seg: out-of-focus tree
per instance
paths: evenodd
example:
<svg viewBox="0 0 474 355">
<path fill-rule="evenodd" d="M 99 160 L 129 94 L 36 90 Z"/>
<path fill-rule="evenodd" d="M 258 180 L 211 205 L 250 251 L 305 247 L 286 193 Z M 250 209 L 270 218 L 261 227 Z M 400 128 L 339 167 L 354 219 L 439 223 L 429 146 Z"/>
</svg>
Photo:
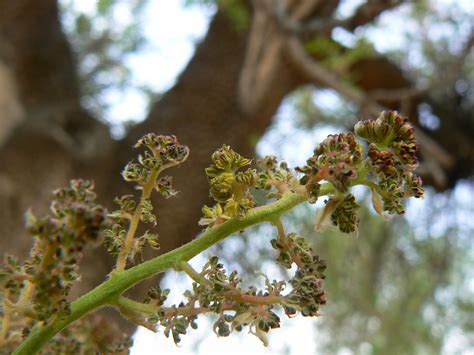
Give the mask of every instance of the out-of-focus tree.
<svg viewBox="0 0 474 355">
<path fill-rule="evenodd" d="M 0 206 L 0 250 L 20 254 L 29 250 L 29 241 L 22 236 L 22 213 L 29 207 L 42 211 L 51 190 L 66 183 L 72 177 L 94 178 L 99 194 L 105 202 L 126 189 L 113 178 L 131 156 L 127 149 L 138 136 L 149 131 L 177 135 L 192 151 L 187 168 L 175 174 L 176 183 L 186 204 L 175 198 L 158 211 L 160 234 L 170 236 L 163 239 L 162 251 L 169 250 L 193 238 L 197 232 L 200 209 L 209 195 L 203 170 L 215 148 L 225 143 L 246 155 L 251 155 L 256 141 L 272 122 L 275 113 L 285 96 L 297 89 L 306 88 L 297 100 L 305 105 L 317 122 L 328 113 L 313 103 L 314 90 L 330 89 L 335 91 L 343 104 L 333 115 L 340 122 L 362 116 L 373 116 L 385 108 L 397 109 L 408 115 L 418 126 L 422 163 L 419 170 L 428 184 L 441 191 L 452 188 L 459 180 L 471 178 L 474 164 L 474 133 L 472 77 L 472 50 L 474 39 L 468 13 L 453 5 L 449 13 L 440 13 L 437 2 L 422 1 L 418 2 L 366 0 L 347 13 L 341 10 L 348 2 L 335 0 L 273 1 L 246 1 L 242 0 L 202 2 L 217 8 L 208 32 L 174 87 L 153 104 L 146 120 L 130 129 L 121 141 L 113 140 L 101 116 L 106 108 L 101 97 L 107 89 L 128 85 L 128 69 L 122 65 L 123 56 L 139 49 L 142 40 L 138 22 L 119 26 L 113 22 L 115 6 L 125 6 L 136 20 L 146 9 L 144 1 L 97 1 L 97 14 L 92 17 L 64 10 L 62 15 L 56 1 L 0 0 Z M 407 49 L 386 53 L 378 51 L 367 34 L 382 16 L 397 9 L 412 23 L 418 24 L 411 44 L 420 46 L 418 52 Z M 107 258 L 94 256 L 85 262 L 83 291 L 103 280 L 103 271 L 109 270 Z M 390 253 L 390 237 L 380 240 L 367 237 L 368 248 L 387 248 L 389 258 L 403 257 Z M 430 267 L 429 251 L 438 256 L 440 245 L 419 242 L 416 248 L 426 249 L 426 263 Z M 60 16 L 69 16 L 74 19 L 66 37 L 60 21 Z M 343 42 L 336 33 L 359 38 L 353 44 Z M 364 299 L 361 308 L 370 308 L 377 300 Z M 386 339 L 380 336 L 374 346 L 387 346 Z M 434 34 L 442 32 L 438 26 L 450 29 L 447 36 Z M 423 53 L 419 62 L 411 60 L 414 53 Z M 461 299 L 459 304 L 468 309 L 473 306 Z M 415 297 L 413 312 L 421 311 Z M 389 316 L 392 326 L 398 324 L 397 318 Z M 434 292 L 429 284 L 424 292 L 430 295 Z M 421 324 L 419 332 L 430 338 Z M 367 287 L 377 287 L 367 279 Z M 440 277 L 438 286 L 447 279 Z M 392 40 L 389 32 L 385 40 Z"/>
<path fill-rule="evenodd" d="M 108 92 L 134 88 L 134 83 L 131 79 L 132 75 L 126 63 L 127 56 L 141 51 L 146 45 L 146 41 L 141 24 L 143 22 L 144 12 L 147 4 L 147 0 L 139 0 L 124 2 L 113 0 L 100 0 L 96 2 L 95 12 L 87 13 L 78 9 L 77 4 L 70 0 L 62 1 L 62 23 L 74 51 L 81 89 L 81 101 L 85 108 L 89 109 L 95 117 L 104 120 L 110 105 L 105 96 Z M 120 16 L 120 9 L 125 9 L 128 16 Z M 150 91 L 148 87 L 139 87 L 138 89 Z"/>
</svg>

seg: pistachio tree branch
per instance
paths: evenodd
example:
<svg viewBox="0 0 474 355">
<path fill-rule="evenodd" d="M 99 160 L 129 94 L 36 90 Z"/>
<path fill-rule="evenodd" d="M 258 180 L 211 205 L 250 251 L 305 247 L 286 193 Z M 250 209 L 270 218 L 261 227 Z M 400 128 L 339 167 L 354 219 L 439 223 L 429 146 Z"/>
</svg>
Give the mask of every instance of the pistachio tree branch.
<svg viewBox="0 0 474 355">
<path fill-rule="evenodd" d="M 14 257 L 7 257 L 2 275 L 7 289 L 17 293 L 4 302 L 7 311 L 3 318 L 3 328 L 8 328 L 12 316 L 26 316 L 27 327 L 19 325 L 8 331 L 2 330 L 0 341 L 4 344 L 14 337 L 17 345 L 25 331 L 30 333 L 13 354 L 34 354 L 64 328 L 83 316 L 104 306 L 115 307 L 129 321 L 155 330 L 157 325 L 178 344 L 188 328 L 196 329 L 198 314 L 210 312 L 219 315 L 212 328 L 218 336 L 228 336 L 233 330 L 241 331 L 244 325 L 267 346 L 267 332 L 280 326 L 280 318 L 274 311 L 274 307 L 282 307 L 287 315 L 320 316 L 319 309 L 327 302 L 323 287 L 325 263 L 313 250 L 306 239 L 296 233 L 286 233 L 280 219 L 281 215 L 302 202 L 315 203 L 321 195 L 329 195 L 316 219 L 317 228 L 332 226 L 347 234 L 357 233 L 359 224 L 357 211 L 360 207 L 350 189 L 355 185 L 367 185 L 372 189 L 374 209 L 381 215 L 405 213 L 402 199 L 423 197 L 422 181 L 414 172 L 418 164 L 414 129 L 406 117 L 392 111 L 380 113 L 377 118 L 358 122 L 354 127 L 354 132 L 330 135 L 318 145 L 304 166 L 294 169 L 304 175 L 297 179 L 286 164 L 271 156 L 257 162 L 258 171 L 247 166 L 252 162 L 225 145 L 211 155 L 212 164 L 205 170 L 215 205 L 202 207 L 203 216 L 198 224 L 208 226 L 199 237 L 188 244 L 131 268 L 125 268 L 128 257 L 136 261 L 144 245 L 159 246 L 157 234 L 147 232 L 135 239 L 137 222 L 156 223 L 152 204 L 148 197 L 153 188 L 166 197 L 175 195 L 169 175 L 158 179 L 159 170 L 185 160 L 190 150 L 178 142 L 175 136 L 144 135 L 135 146 L 150 149 L 137 157 L 139 163 L 128 163 L 122 174 L 125 180 L 136 182 L 143 193 L 138 205 L 131 194 L 115 199 L 121 209 L 110 214 L 101 206 L 94 203 L 93 182 L 72 180 L 71 187 L 55 191 L 56 198 L 51 205 L 52 216 L 39 219 L 30 212 L 27 216 L 27 229 L 36 239 L 31 258 L 21 266 Z M 247 289 L 241 287 L 242 280 L 236 271 L 227 272 L 217 256 L 211 256 L 200 272 L 193 269 L 187 261 L 230 235 L 262 222 L 269 222 L 277 228 L 278 236 L 269 243 L 278 252 L 277 263 L 287 269 L 297 266 L 294 276 L 288 281 L 269 280 L 265 275 L 265 289 L 259 290 L 254 286 Z M 110 252 L 119 256 L 119 262 L 106 281 L 73 303 L 68 302 L 67 297 L 71 282 L 78 279 L 77 264 L 86 241 L 97 241 L 101 229 L 105 235 L 104 242 Z M 142 304 L 122 296 L 125 291 L 144 279 L 172 268 L 185 272 L 195 281 L 192 288 L 183 294 L 187 301 L 168 307 L 164 305 L 170 290 L 157 287 L 150 289 Z M 275 202 L 257 208 L 253 188 L 267 191 L 268 199 L 277 198 Z M 74 339 L 74 335 L 62 333 L 50 345 L 67 347 L 64 336 Z M 25 280 L 30 281 L 35 288 L 32 308 L 27 301 L 29 292 Z M 129 340 L 119 340 L 113 344 L 115 350 L 130 347 Z M 85 318 L 68 329 L 68 333 L 84 323 Z M 370 144 L 365 148 L 356 138 L 363 138 Z M 292 287 L 290 293 L 283 293 L 288 284 Z M 34 308 L 35 314 L 26 314 Z M 28 318 L 36 321 L 35 327 Z"/>
<path fill-rule="evenodd" d="M 55 318 L 47 324 L 35 326 L 27 338 L 19 346 L 13 354 L 33 354 L 38 351 L 51 339 L 64 328 L 86 314 L 105 306 L 111 306 L 116 305 L 123 292 L 145 279 L 175 267 L 180 261 L 187 261 L 234 233 L 254 225 L 265 222 L 273 222 L 277 218 L 308 199 L 307 195 L 291 192 L 285 192 L 280 199 L 268 205 L 254 208 L 248 211 L 244 218 L 239 219 L 235 217 L 223 223 L 206 230 L 196 239 L 176 249 L 123 271 L 113 271 L 109 279 L 71 304 L 71 313 L 63 318 Z M 332 183 L 322 184 L 319 195 L 322 196 L 335 192 Z"/>
</svg>

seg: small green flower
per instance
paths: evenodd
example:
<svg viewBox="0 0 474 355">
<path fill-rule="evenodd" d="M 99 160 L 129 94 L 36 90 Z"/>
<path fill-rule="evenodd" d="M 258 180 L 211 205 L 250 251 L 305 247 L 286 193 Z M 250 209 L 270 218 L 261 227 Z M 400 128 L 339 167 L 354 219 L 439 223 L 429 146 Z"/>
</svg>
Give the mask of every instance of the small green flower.
<svg viewBox="0 0 474 355">
<path fill-rule="evenodd" d="M 172 177 L 170 176 L 163 176 L 157 180 L 155 186 L 155 190 L 160 193 L 163 197 L 168 198 L 176 196 L 178 193 L 178 191 L 174 190 L 172 186 Z"/>
<path fill-rule="evenodd" d="M 234 152 L 229 146 L 224 145 L 211 156 L 213 164 L 205 170 L 207 175 L 210 186 L 210 194 L 218 204 L 212 208 L 205 206 L 203 210 L 204 217 L 199 221 L 200 225 L 206 225 L 210 226 L 221 223 L 228 219 L 235 217 L 243 218 L 248 210 L 254 207 L 255 203 L 249 189 L 257 184 L 257 180 L 256 169 L 248 169 L 244 171 L 238 171 L 243 167 L 249 165 L 251 161 Z"/>
</svg>

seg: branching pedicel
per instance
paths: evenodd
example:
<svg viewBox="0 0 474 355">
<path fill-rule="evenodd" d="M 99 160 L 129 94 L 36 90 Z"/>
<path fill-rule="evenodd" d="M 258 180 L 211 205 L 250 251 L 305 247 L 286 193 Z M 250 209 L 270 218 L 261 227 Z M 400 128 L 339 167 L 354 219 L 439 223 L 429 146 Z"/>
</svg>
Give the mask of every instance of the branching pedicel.
<svg viewBox="0 0 474 355">
<path fill-rule="evenodd" d="M 344 233 L 355 233 L 358 227 L 357 210 L 359 206 L 350 191 L 354 185 L 367 185 L 372 191 L 374 208 L 380 214 L 405 213 L 400 199 L 423 196 L 421 181 L 414 173 L 417 163 L 413 128 L 407 119 L 395 112 L 382 112 L 378 118 L 356 123 L 355 134 L 368 142 L 366 149 L 351 132 L 331 135 L 316 147 L 314 154 L 304 166 L 295 170 L 303 175 L 298 178 L 285 163 L 279 163 L 275 157 L 266 157 L 257 163 L 257 168 L 248 168 L 252 163 L 225 145 L 212 155 L 212 165 L 206 170 L 215 206 L 203 206 L 203 216 L 199 223 L 207 228 L 198 238 L 179 248 L 141 264 L 141 252 L 145 244 L 159 250 L 159 238 L 155 230 L 157 222 L 150 197 L 154 189 L 166 198 L 176 195 L 169 176 L 159 176 L 165 169 L 184 163 L 190 151 L 173 136 L 146 135 L 137 143 L 136 148 L 146 148 L 135 163 L 128 163 L 122 174 L 126 181 L 134 182 L 142 194 L 138 201 L 132 194 L 115 199 L 120 209 L 109 214 L 95 202 L 92 182 L 73 180 L 69 188 L 56 190 L 49 217 L 39 218 L 27 212 L 27 229 L 36 239 L 29 259 L 20 264 L 14 257 L 7 256 L 0 277 L 2 288 L 2 321 L 0 337 L 0 348 L 20 354 L 29 354 L 39 351 L 58 353 L 73 349 L 76 353 L 125 351 L 132 343 L 114 327 L 106 326 L 101 317 L 88 314 L 103 306 L 115 306 L 127 320 L 154 330 L 161 329 L 178 344 L 182 335 L 198 326 L 196 320 L 200 314 L 211 313 L 218 315 L 212 330 L 219 336 L 227 336 L 232 332 L 246 328 L 266 345 L 268 331 L 281 325 L 276 310 L 280 306 L 286 315 L 318 316 L 320 307 L 327 302 L 323 288 L 325 263 L 315 254 L 304 237 L 286 232 L 279 216 L 306 200 L 313 204 L 322 196 L 327 196 L 324 207 L 318 214 L 315 225 L 317 230 L 332 225 Z M 235 232 L 262 222 L 270 222 L 276 227 L 276 237 L 270 243 L 277 253 L 277 263 L 284 268 L 297 267 L 291 280 L 272 281 L 265 277 L 265 289 L 259 290 L 255 287 L 243 288 L 238 272 L 227 272 L 216 256 L 211 257 L 200 271 L 194 270 L 187 261 Z M 104 283 L 72 303 L 68 296 L 72 283 L 79 278 L 78 265 L 85 244 L 99 242 L 101 230 L 105 236 L 103 240 L 110 253 L 117 257 L 116 267 Z M 171 268 L 186 273 L 193 280 L 192 289 L 185 292 L 183 301 L 177 305 L 167 305 L 168 289 L 152 288 L 145 299 L 140 302 L 124 297 L 123 292 L 142 280 Z M 277 200 L 263 206 L 257 206 L 252 194 L 255 189 L 265 190 L 269 199 Z M 149 227 L 141 236 L 137 235 L 140 222 Z"/>
</svg>

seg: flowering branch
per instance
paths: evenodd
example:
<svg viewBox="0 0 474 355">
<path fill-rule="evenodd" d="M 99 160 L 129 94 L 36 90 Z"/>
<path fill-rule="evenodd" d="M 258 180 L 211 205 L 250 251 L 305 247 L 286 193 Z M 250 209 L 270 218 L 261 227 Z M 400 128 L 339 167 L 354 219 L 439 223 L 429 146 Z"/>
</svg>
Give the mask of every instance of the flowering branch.
<svg viewBox="0 0 474 355">
<path fill-rule="evenodd" d="M 417 165 L 416 155 L 417 149 L 412 128 L 407 119 L 394 112 L 384 112 L 377 118 L 356 124 L 355 134 L 369 142 L 367 148 L 357 141 L 354 133 L 331 135 L 319 145 L 305 166 L 296 169 L 302 176 L 298 178 L 284 162 L 280 163 L 272 156 L 257 162 L 257 168 L 248 168 L 251 162 L 225 145 L 212 155 L 212 164 L 206 171 L 215 205 L 203 207 L 203 217 L 199 223 L 207 228 L 194 240 L 178 248 L 141 263 L 141 250 L 146 245 L 159 249 L 159 235 L 151 232 L 157 223 L 150 197 L 154 189 L 166 198 L 176 195 L 169 176 L 159 176 L 165 169 L 184 163 L 190 151 L 173 136 L 145 135 L 135 147 L 148 149 L 138 157 L 138 163 L 129 163 L 122 174 L 125 180 L 136 183 L 141 195 L 137 203 L 131 194 L 116 199 L 120 209 L 109 214 L 94 202 L 93 184 L 79 180 L 71 181 L 71 187 L 55 191 L 56 198 L 51 207 L 52 216 L 37 218 L 30 211 L 27 215 L 27 228 L 36 239 L 30 258 L 21 265 L 14 257 L 7 257 L 4 268 L 0 272 L 0 283 L 3 287 L 0 345 L 16 354 L 33 354 L 46 346 L 47 351 L 54 352 L 75 349 L 79 352 L 121 351 L 130 346 L 130 341 L 115 329 L 109 328 L 108 340 L 80 337 L 76 336 L 103 326 L 99 318 L 91 318 L 88 314 L 102 307 L 115 307 L 128 321 L 156 330 L 159 325 L 177 344 L 189 328 L 196 328 L 198 315 L 211 312 L 219 316 L 212 329 L 219 336 L 227 336 L 233 331 L 241 331 L 245 326 L 267 346 L 267 331 L 280 326 L 280 319 L 274 310 L 280 306 L 287 315 L 319 316 L 319 308 L 326 303 L 326 295 L 323 289 L 325 262 L 315 255 L 306 238 L 286 231 L 279 217 L 303 202 L 315 203 L 320 196 L 327 196 L 326 204 L 317 215 L 316 230 L 332 225 L 344 233 L 356 233 L 358 228 L 357 210 L 359 206 L 350 191 L 354 185 L 366 185 L 372 189 L 374 209 L 381 214 L 405 213 L 400 199 L 423 196 L 421 181 L 413 172 Z M 236 271 L 227 272 L 216 256 L 211 256 L 200 272 L 195 270 L 187 261 L 234 233 L 264 222 L 274 224 L 277 234 L 270 244 L 278 253 L 276 261 L 281 267 L 289 269 L 296 265 L 296 272 L 289 280 L 271 281 L 265 276 L 265 289 L 259 290 L 255 287 L 243 288 L 241 279 Z M 72 283 L 79 278 L 78 265 L 85 243 L 98 241 L 102 230 L 105 234 L 105 244 L 110 252 L 118 257 L 116 266 L 106 281 L 72 303 L 67 299 Z M 139 282 L 170 269 L 185 272 L 193 281 L 192 288 L 184 293 L 185 300 L 177 305 L 165 305 L 170 290 L 152 287 L 142 302 L 123 297 L 123 293 Z M 254 189 L 263 189 L 274 202 L 258 207 L 252 194 Z M 140 223 L 153 225 L 137 238 Z"/>
<path fill-rule="evenodd" d="M 32 354 L 39 350 L 51 338 L 62 329 L 85 314 L 91 311 L 107 305 L 114 306 L 118 296 L 139 282 L 149 277 L 163 272 L 174 267 L 177 261 L 184 260 L 189 260 L 232 234 L 255 224 L 272 221 L 275 217 L 288 211 L 306 200 L 305 196 L 294 193 L 288 193 L 281 199 L 270 205 L 256 208 L 248 213 L 247 217 L 242 220 L 235 218 L 213 228 L 207 230 L 191 242 L 181 247 L 126 270 L 113 272 L 109 279 L 93 290 L 72 303 L 70 314 L 64 319 L 58 318 L 47 325 L 40 325 L 33 329 L 28 337 L 16 350 L 13 354 Z M 326 188 L 329 193 L 331 189 L 329 185 Z"/>
</svg>

